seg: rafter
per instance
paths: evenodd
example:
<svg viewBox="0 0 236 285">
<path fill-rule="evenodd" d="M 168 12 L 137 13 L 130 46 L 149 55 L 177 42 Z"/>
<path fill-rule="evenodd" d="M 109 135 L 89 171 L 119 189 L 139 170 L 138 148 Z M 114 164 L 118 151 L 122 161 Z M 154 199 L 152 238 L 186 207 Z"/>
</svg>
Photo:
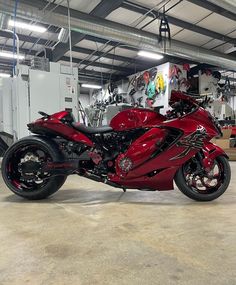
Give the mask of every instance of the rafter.
<svg viewBox="0 0 236 285">
<path fill-rule="evenodd" d="M 207 1 L 208 0 L 187 0 L 187 1 L 192 3 L 209 10 L 210 11 L 211 11 L 225 17 L 234 21 L 236 21 L 236 15 L 233 13 L 227 10 L 212 3 Z"/>
<path fill-rule="evenodd" d="M 112 0 L 106 1 L 108 0 L 102 0 L 91 12 L 90 14 L 94 16 L 98 16 L 99 17 L 104 18 L 109 15 L 112 11 L 116 10 L 121 5 L 124 0 Z M 58 61 L 68 50 L 69 52 L 69 45 L 67 44 L 59 43 L 53 52 L 53 59 L 54 61 Z M 74 32 L 71 33 L 71 38 L 72 46 L 74 46 L 82 40 L 84 39 L 85 35 L 80 33 Z"/>
<path fill-rule="evenodd" d="M 182 20 L 169 15 L 168 14 L 168 19 L 169 23 L 182 28 L 188 30 L 207 36 L 216 39 L 227 42 L 236 44 L 236 39 L 232 38 L 216 32 L 201 27 Z M 122 5 L 123 8 L 142 14 L 148 14 L 152 18 L 154 14 L 157 18 L 163 15 L 161 12 L 153 10 L 153 11 L 148 13 L 149 9 L 141 5 L 137 4 L 134 5 L 133 3 L 129 1 L 125 1 Z M 198 2 L 201 2 L 201 0 L 188 0 L 191 2 L 196 2 L 195 5 Z M 208 2 L 204 0 L 203 3 Z"/>
<path fill-rule="evenodd" d="M 128 67 L 116 66 L 114 65 L 97 62 L 95 60 L 95 62 L 87 60 L 77 58 L 73 58 L 73 62 L 78 64 L 82 62 L 82 64 L 91 66 L 103 68 L 107 69 L 121 72 L 125 75 L 129 74 L 134 73 L 134 69 L 126 68 Z M 65 61 L 69 62 L 71 58 L 64 56 L 60 59 L 63 61 Z"/>
</svg>

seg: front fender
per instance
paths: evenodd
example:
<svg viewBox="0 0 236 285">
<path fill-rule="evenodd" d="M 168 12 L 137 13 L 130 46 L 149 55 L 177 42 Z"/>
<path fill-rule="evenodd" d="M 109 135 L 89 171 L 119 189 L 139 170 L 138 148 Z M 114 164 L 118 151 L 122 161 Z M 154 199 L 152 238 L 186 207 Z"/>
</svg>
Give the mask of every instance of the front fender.
<svg viewBox="0 0 236 285">
<path fill-rule="evenodd" d="M 204 167 L 207 169 L 211 169 L 212 168 L 214 164 L 214 160 L 219 156 L 223 156 L 229 159 L 229 158 L 226 153 L 225 153 L 223 149 L 222 149 L 216 145 L 210 142 L 207 142 L 203 147 L 204 158 L 202 162 Z"/>
</svg>

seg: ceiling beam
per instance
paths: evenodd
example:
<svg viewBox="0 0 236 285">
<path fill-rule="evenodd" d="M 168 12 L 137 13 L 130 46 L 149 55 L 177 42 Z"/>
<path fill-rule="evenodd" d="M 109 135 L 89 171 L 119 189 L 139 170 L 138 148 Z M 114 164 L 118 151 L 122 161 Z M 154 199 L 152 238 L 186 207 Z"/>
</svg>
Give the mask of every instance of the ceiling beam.
<svg viewBox="0 0 236 285">
<path fill-rule="evenodd" d="M 29 36 L 18 33 L 17 34 L 18 36 L 20 41 L 33 43 L 38 42 L 36 43 L 40 45 L 44 45 L 49 41 L 46 39 L 39 39 L 39 41 L 37 37 Z M 12 39 L 12 34 L 8 33 L 9 32 L 1 31 L 0 29 L 0 37 L 2 37 Z M 52 40 L 52 44 L 54 44 L 57 42 L 53 41 Z"/>
<path fill-rule="evenodd" d="M 102 79 L 100 74 L 100 77 L 92 75 L 88 75 L 80 74 L 78 76 L 79 82 L 91 82 L 96 83 L 103 84 L 107 83 L 110 79 L 113 81 L 113 78 L 105 77 L 106 78 L 102 77 Z M 114 81 L 116 81 L 115 79 Z"/>
<path fill-rule="evenodd" d="M 86 34 L 85 39 L 88 40 L 96 42 L 103 44 L 106 44 L 108 41 L 105 39 L 100 38 L 98 37 L 87 35 Z M 137 51 L 138 49 L 134 47 L 129 46 L 125 46 L 121 44 L 120 47 L 125 49 L 133 51 Z M 110 41 L 108 45 L 111 46 L 117 46 L 119 43 L 118 42 Z"/>
<path fill-rule="evenodd" d="M 86 70 L 80 71 L 79 69 L 78 73 L 80 78 L 81 75 L 81 77 L 85 76 L 89 77 L 93 77 L 101 80 L 102 76 L 104 78 L 102 79 L 108 80 L 110 78 L 114 78 L 119 77 L 119 76 L 112 74 L 108 73 L 104 73 L 104 71 L 101 75 L 101 72 L 90 70 Z"/>
<path fill-rule="evenodd" d="M 94 61 L 95 62 L 78 58 L 73 58 L 73 62 L 76 63 L 97 67 L 104 68 L 111 70 L 122 72 L 125 75 L 130 74 L 135 72 L 134 69 L 132 69 L 125 67 L 112 65 L 98 62 Z M 62 56 L 60 60 L 69 62 L 70 60 L 70 58 L 65 56 Z"/>
<path fill-rule="evenodd" d="M 108 53 L 99 51 L 95 51 L 91 49 L 75 46 L 72 49 L 72 51 L 81 53 L 85 54 L 89 54 L 88 55 L 93 53 L 93 56 L 99 56 L 101 57 L 124 62 L 128 62 L 132 64 L 138 64 L 142 65 L 142 63 L 144 62 L 140 61 L 139 62 L 132 58 L 130 58 L 114 54 L 115 53 Z"/>
<path fill-rule="evenodd" d="M 236 44 L 236 39 L 232 38 L 216 32 L 201 27 L 182 20 L 169 15 L 168 16 L 168 21 L 169 23 L 187 30 L 201 34 L 219 40 Z M 148 12 L 149 8 L 147 8 L 138 4 L 134 4 L 130 1 L 126 1 L 122 4 L 122 8 L 128 9 L 128 10 L 136 12 L 143 15 L 148 15 L 153 18 L 153 14 L 158 18 L 159 18 L 164 15 L 163 14 L 163 13 L 152 10 L 152 12 Z M 158 24 L 157 23 L 157 32 L 159 28 Z M 197 0 L 196 2 L 202 2 L 198 0 Z M 204 2 L 208 2 L 206 1 L 204 0 Z M 193 2 L 195 1 L 191 1 L 189 2 Z"/>
<path fill-rule="evenodd" d="M 142 70 L 146 69 L 150 67 L 150 63 L 149 61 L 145 59 L 141 60 L 136 58 L 137 59 L 132 59 L 128 58 L 131 61 L 124 60 L 125 62 L 129 62 L 134 61 L 138 68 L 139 64 Z M 181 63 L 181 62 L 193 64 L 191 63 L 197 63 L 193 61 L 192 61 L 171 56 L 167 55 L 165 55 L 165 58 L 169 61 L 173 63 Z M 107 41 L 103 39 L 97 37 L 86 35 L 85 39 L 91 41 L 101 43 L 106 43 Z M 120 48 L 130 50 L 136 52 L 140 49 L 136 49 L 138 48 L 127 46 L 121 45 Z M 160 61 L 158 60 L 153 59 L 152 62 L 152 66 L 155 66 L 160 64 Z M 116 42 L 109 42 L 109 45 L 113 46 L 117 46 L 118 43 Z M 102 57 L 113 58 L 113 54 L 105 54 L 107 55 Z M 79 51 L 80 47 L 79 48 L 77 51 L 82 53 L 83 53 L 82 49 Z M 117 58 L 115 58 L 115 59 L 123 61 L 123 58 L 122 60 Z M 124 57 L 125 60 L 127 57 Z"/>
<path fill-rule="evenodd" d="M 29 51 L 29 50 L 24 48 L 20 48 L 19 51 L 22 55 L 23 54 L 35 55 L 37 52 L 34 50 Z M 10 51 L 12 52 L 13 48 L 12 46 L 8 45 L 3 45 L 3 50 Z"/>
<path fill-rule="evenodd" d="M 208 0 L 187 0 L 187 1 L 197 5 L 206 9 L 213 12 L 225 17 L 234 21 L 236 21 L 236 15 L 233 13 L 229 11 L 212 3 L 207 1 Z"/>
<path fill-rule="evenodd" d="M 102 0 L 91 12 L 90 14 L 97 17 L 104 18 L 109 15 L 112 11 L 116 10 L 121 5 L 124 0 L 112 0 L 106 1 L 108 0 Z M 59 43 L 53 52 L 53 61 L 58 61 L 68 50 L 69 52 L 69 44 Z M 77 32 L 72 31 L 71 33 L 71 37 L 72 47 L 84 39 L 85 35 Z M 70 14 L 73 14 L 72 10 Z M 58 11 L 58 10 L 59 9 L 55 10 Z"/>
</svg>

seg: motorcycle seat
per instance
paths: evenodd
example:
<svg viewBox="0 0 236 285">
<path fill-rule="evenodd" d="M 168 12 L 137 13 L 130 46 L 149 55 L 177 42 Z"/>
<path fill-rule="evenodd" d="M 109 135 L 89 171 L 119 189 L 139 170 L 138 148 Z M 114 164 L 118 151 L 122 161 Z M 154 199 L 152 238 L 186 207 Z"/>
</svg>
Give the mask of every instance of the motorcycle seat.
<svg viewBox="0 0 236 285">
<path fill-rule="evenodd" d="M 85 124 L 76 123 L 72 123 L 72 126 L 77 130 L 83 133 L 92 134 L 98 134 L 105 133 L 113 131 L 113 130 L 110 126 L 94 127 L 90 127 L 83 125 Z"/>
</svg>

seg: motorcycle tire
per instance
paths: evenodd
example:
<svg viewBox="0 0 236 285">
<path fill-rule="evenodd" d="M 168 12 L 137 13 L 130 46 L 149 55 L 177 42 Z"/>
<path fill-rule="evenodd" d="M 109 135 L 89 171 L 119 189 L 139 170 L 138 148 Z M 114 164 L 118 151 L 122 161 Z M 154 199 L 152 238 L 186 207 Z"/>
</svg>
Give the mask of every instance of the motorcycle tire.
<svg viewBox="0 0 236 285">
<path fill-rule="evenodd" d="M 189 186 L 186 180 L 186 175 L 184 172 L 184 166 L 179 169 L 176 174 L 175 178 L 175 182 L 180 191 L 185 195 L 193 200 L 205 202 L 214 200 L 221 196 L 226 190 L 228 188 L 231 178 L 231 171 L 229 163 L 227 158 L 223 156 L 219 156 L 214 160 L 221 165 L 222 169 L 222 179 L 221 183 L 218 188 L 217 188 L 213 191 L 198 191 L 193 187 Z"/>
<path fill-rule="evenodd" d="M 15 181 L 11 175 L 15 175 L 16 179 L 20 176 L 19 171 L 17 174 L 16 160 L 20 161 L 20 158 L 17 158 L 16 154 L 19 153 L 20 154 L 23 149 L 28 147 L 32 147 L 46 153 L 47 157 L 51 157 L 51 161 L 60 161 L 63 157 L 58 148 L 57 144 L 53 141 L 49 139 L 43 137 L 37 136 L 29 136 L 18 141 L 11 146 L 6 152 L 3 158 L 1 170 L 3 179 L 5 183 L 10 190 L 17 195 L 29 200 L 37 200 L 44 199 L 55 193 L 65 183 L 67 176 L 65 175 L 56 176 L 44 178 L 42 185 L 36 184 L 27 188 L 26 189 L 27 184 L 23 184 L 24 187 L 20 186 L 20 181 L 15 182 Z M 9 174 L 9 164 L 13 169 Z"/>
</svg>

